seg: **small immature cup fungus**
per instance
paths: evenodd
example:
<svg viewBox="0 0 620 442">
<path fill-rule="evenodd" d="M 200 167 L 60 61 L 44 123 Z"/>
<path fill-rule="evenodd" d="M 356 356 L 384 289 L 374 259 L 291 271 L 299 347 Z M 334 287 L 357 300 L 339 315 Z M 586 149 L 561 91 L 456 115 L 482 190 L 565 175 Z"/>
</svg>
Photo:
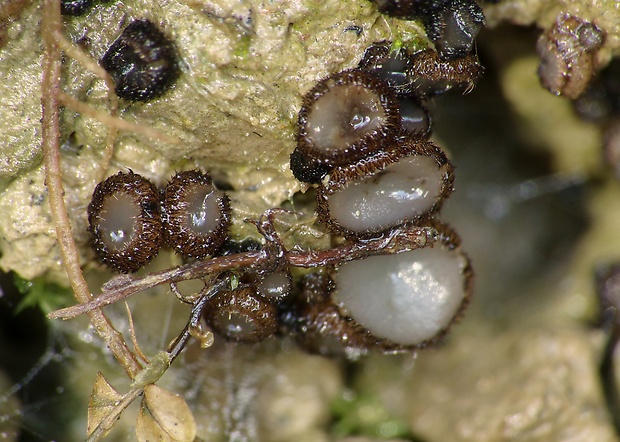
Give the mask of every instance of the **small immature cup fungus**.
<svg viewBox="0 0 620 442">
<path fill-rule="evenodd" d="M 207 324 L 211 327 L 213 332 L 231 341 L 250 343 L 256 343 L 270 336 L 276 332 L 278 326 L 277 317 L 277 310 L 274 304 L 267 301 L 256 295 L 255 290 L 252 285 L 243 285 L 234 290 L 221 292 L 208 301 L 204 315 Z"/>
<path fill-rule="evenodd" d="M 411 348 L 423 346 L 442 336 L 468 303 L 472 288 L 472 272 L 469 260 L 459 247 L 460 241 L 454 232 L 445 226 L 437 226 L 441 239 L 432 247 L 427 247 L 397 254 L 377 256 L 345 263 L 339 266 L 333 277 L 335 288 L 332 292 L 332 301 L 340 307 L 342 313 L 370 332 L 374 336 L 405 348 Z"/>
<path fill-rule="evenodd" d="M 279 270 L 278 270 L 261 275 L 256 285 L 256 291 L 264 298 L 268 300 L 280 300 L 288 296 L 292 290 L 293 284 L 292 277 L 288 269 L 284 268 Z"/>
<path fill-rule="evenodd" d="M 213 184 L 210 176 L 195 170 L 176 173 L 164 190 L 162 205 L 162 215 L 164 227 L 164 242 L 184 257 L 201 259 L 213 254 L 226 240 L 230 223 L 230 202 L 226 194 L 216 189 Z"/>
<path fill-rule="evenodd" d="M 595 72 L 594 55 L 603 43 L 603 33 L 595 24 L 565 13 L 561 13 L 552 27 L 545 33 L 541 35 L 537 43 L 537 51 L 541 59 L 538 74 L 542 85 L 552 93 L 574 99 L 578 97 L 586 90 Z"/>
<path fill-rule="evenodd" d="M 111 75 L 116 85 L 115 92 L 121 98 L 133 101 L 149 101 L 159 96 L 169 89 L 179 77 L 180 73 L 177 51 L 172 41 L 153 23 L 145 19 L 132 21 L 109 48 L 100 61 L 101 66 Z"/>
<path fill-rule="evenodd" d="M 125 273 L 137 271 L 156 256 L 162 244 L 162 224 L 160 214 L 158 189 L 145 178 L 130 171 L 129 173 L 120 172 L 110 177 L 96 186 L 91 202 L 88 207 L 89 230 L 92 234 L 92 247 L 103 263 L 115 270 Z"/>
<path fill-rule="evenodd" d="M 305 96 L 299 115 L 297 145 L 301 154 L 308 160 L 332 166 L 353 162 L 378 149 L 394 135 L 400 124 L 398 105 L 394 94 L 386 84 L 378 78 L 359 70 L 348 70 L 333 75 L 321 81 Z"/>
<path fill-rule="evenodd" d="M 310 159 L 303 155 L 297 147 L 290 155 L 290 168 L 295 178 L 302 182 L 314 184 L 319 183 L 324 176 L 332 169 L 325 164 L 323 164 L 316 160 Z"/>
<path fill-rule="evenodd" d="M 317 195 L 317 210 L 320 221 L 328 226 L 331 231 L 349 237 L 368 237 L 400 225 L 427 217 L 439 210 L 444 200 L 452 191 L 453 169 L 444 153 L 431 142 L 416 142 L 399 139 L 395 149 L 380 152 L 355 164 L 339 167 L 333 170 L 327 178 L 320 184 Z"/>
</svg>

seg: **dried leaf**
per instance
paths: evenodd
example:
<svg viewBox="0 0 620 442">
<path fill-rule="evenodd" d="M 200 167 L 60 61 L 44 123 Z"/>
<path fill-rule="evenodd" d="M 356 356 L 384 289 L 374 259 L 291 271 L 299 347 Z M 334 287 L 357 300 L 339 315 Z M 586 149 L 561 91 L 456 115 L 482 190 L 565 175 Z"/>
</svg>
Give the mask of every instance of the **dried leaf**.
<svg viewBox="0 0 620 442">
<path fill-rule="evenodd" d="M 99 372 L 96 379 L 90 399 L 88 407 L 87 434 L 91 434 L 95 430 L 105 417 L 109 415 L 115 408 L 123 397 L 108 383 L 100 372 Z"/>
<path fill-rule="evenodd" d="M 170 442 L 192 442 L 196 436 L 196 424 L 193 416 L 185 401 L 182 397 L 172 393 L 155 385 L 149 385 L 144 388 L 144 396 L 136 425 L 136 431 L 137 439 L 141 442 L 157 441 Z"/>
</svg>

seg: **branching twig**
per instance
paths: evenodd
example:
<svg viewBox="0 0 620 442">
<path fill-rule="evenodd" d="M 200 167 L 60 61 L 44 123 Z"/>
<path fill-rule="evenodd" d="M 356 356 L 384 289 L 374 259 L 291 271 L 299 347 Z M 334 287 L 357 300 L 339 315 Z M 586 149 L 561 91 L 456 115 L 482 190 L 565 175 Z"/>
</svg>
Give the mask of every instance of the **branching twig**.
<svg viewBox="0 0 620 442">
<path fill-rule="evenodd" d="M 87 104 L 75 99 L 69 95 L 59 91 L 58 94 L 58 101 L 64 106 L 69 108 L 74 111 L 95 119 L 110 127 L 120 130 L 137 133 L 148 137 L 154 139 L 171 144 L 177 144 L 182 143 L 180 139 L 163 133 L 150 127 L 134 124 L 120 118 L 112 116 L 108 113 L 97 111 Z"/>
<path fill-rule="evenodd" d="M 149 288 L 162 284 L 166 284 L 200 278 L 230 270 L 239 269 L 259 269 L 271 262 L 272 258 L 266 251 L 267 246 L 263 250 L 236 254 L 193 263 L 167 270 L 151 273 L 137 280 L 129 281 L 125 284 L 104 292 L 92 301 L 52 312 L 47 316 L 52 319 L 62 318 L 67 319 L 81 315 L 95 309 L 120 301 Z M 320 251 L 311 251 L 296 250 L 284 251 L 283 259 L 291 266 L 309 268 L 341 263 L 380 254 L 393 254 L 412 250 L 432 244 L 436 239 L 436 229 L 425 227 L 410 227 L 401 229 L 396 229 L 386 236 L 353 242 L 348 242 L 328 250 Z"/>
<path fill-rule="evenodd" d="M 53 36 L 61 32 L 60 0 L 45 0 L 43 7 L 42 34 L 44 49 L 42 88 L 42 144 L 46 173 L 46 183 L 48 191 L 51 215 L 55 225 L 64 265 L 77 301 L 81 303 L 88 303 L 92 297 L 81 269 L 77 250 L 72 234 L 71 227 L 64 200 L 64 190 L 62 182 L 59 148 L 60 140 L 58 96 L 60 92 L 60 76 L 61 72 L 60 49 Z M 131 378 L 142 368 L 120 334 L 111 324 L 101 310 L 94 310 L 88 313 L 89 319 L 99 334 L 103 338 L 113 354 Z"/>
<path fill-rule="evenodd" d="M 80 65 L 88 70 L 104 81 L 108 89 L 108 93 L 109 105 L 108 109 L 110 116 L 114 117 L 117 113 L 119 105 L 119 101 L 117 96 L 114 91 L 115 84 L 112 78 L 103 67 L 102 67 L 86 53 L 76 45 L 70 41 L 60 32 L 54 32 L 54 39 L 66 55 L 79 62 Z M 108 135 L 106 141 L 106 145 L 101 165 L 101 175 L 100 179 L 104 178 L 109 166 L 114 150 L 114 145 L 118 131 L 116 127 L 112 126 L 108 126 Z"/>
<path fill-rule="evenodd" d="M 192 307 L 190 318 L 184 329 L 178 337 L 172 342 L 167 350 L 170 356 L 170 362 L 177 358 L 189 340 L 192 335 L 191 330 L 199 325 L 200 319 L 203 315 L 204 310 L 209 300 L 228 285 L 229 283 L 226 279 L 216 281 L 211 287 L 198 298 Z"/>
</svg>

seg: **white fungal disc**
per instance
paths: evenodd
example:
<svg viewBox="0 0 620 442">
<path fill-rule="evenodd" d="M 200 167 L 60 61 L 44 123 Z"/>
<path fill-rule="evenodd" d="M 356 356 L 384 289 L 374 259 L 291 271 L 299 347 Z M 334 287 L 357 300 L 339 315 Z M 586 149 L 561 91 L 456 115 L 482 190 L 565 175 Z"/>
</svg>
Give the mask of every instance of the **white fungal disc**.
<svg viewBox="0 0 620 442">
<path fill-rule="evenodd" d="M 101 206 L 101 210 L 99 215 L 101 219 L 100 226 L 100 230 L 107 233 L 101 236 L 102 243 L 110 250 L 116 252 L 120 252 L 129 247 L 139 234 L 140 225 L 138 224 L 141 213 L 141 207 L 135 196 L 127 193 L 117 192 L 113 197 L 109 197 L 104 200 Z"/>
<path fill-rule="evenodd" d="M 157 254 L 162 244 L 162 223 L 160 213 L 158 190 L 153 184 L 143 177 L 130 171 L 129 173 L 120 172 L 99 183 L 94 190 L 92 200 L 88 207 L 89 230 L 92 234 L 91 246 L 102 262 L 114 270 L 126 273 L 135 272 L 152 260 Z"/>
<path fill-rule="evenodd" d="M 298 149 L 310 161 L 315 161 L 332 166 L 350 163 L 379 148 L 382 141 L 394 135 L 400 119 L 396 97 L 382 80 L 362 71 L 343 71 L 327 78 L 318 83 L 305 97 L 299 116 Z"/>
<path fill-rule="evenodd" d="M 386 122 L 386 116 L 381 106 L 380 97 L 370 90 L 362 86 L 356 85 L 343 85 L 335 87 L 315 102 L 312 110 L 308 116 L 308 136 L 318 146 L 323 146 L 327 149 L 345 148 L 357 141 L 365 135 L 377 129 Z"/>
<path fill-rule="evenodd" d="M 213 186 L 210 176 L 194 170 L 177 173 L 166 187 L 163 194 L 162 210 L 164 215 L 164 238 L 166 243 L 176 251 L 186 257 L 201 259 L 213 254 L 225 241 L 230 223 L 230 204 L 227 196 Z"/>
<path fill-rule="evenodd" d="M 335 289 L 332 293 L 333 301 L 340 306 L 343 313 L 351 318 L 375 337 L 387 340 L 404 347 L 415 347 L 422 346 L 443 335 L 468 302 L 472 284 L 472 272 L 468 258 L 458 247 L 453 248 L 447 243 L 438 243 L 433 246 L 393 255 L 383 255 L 346 263 L 339 267 L 334 277 Z"/>
<path fill-rule="evenodd" d="M 380 153 L 357 164 L 338 168 L 330 174 L 330 179 L 319 186 L 317 209 L 320 220 L 328 225 L 332 232 L 354 237 L 368 237 L 402 224 L 428 216 L 439 210 L 443 201 L 451 192 L 453 179 L 452 167 L 441 150 L 431 143 L 403 143 L 396 150 Z"/>
</svg>

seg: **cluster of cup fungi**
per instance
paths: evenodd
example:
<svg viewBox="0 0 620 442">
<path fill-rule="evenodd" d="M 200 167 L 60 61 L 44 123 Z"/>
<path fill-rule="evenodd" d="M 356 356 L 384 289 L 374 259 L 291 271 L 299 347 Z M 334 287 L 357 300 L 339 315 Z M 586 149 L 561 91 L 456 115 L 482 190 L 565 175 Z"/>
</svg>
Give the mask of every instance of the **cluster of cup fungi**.
<svg viewBox="0 0 620 442">
<path fill-rule="evenodd" d="M 429 139 L 431 134 L 430 101 L 452 88 L 471 90 L 484 71 L 472 52 L 473 40 L 484 21 L 480 7 L 471 0 L 438 2 L 377 1 L 380 11 L 406 18 L 421 18 L 437 50 L 428 49 L 413 53 L 383 40 L 368 48 L 357 68 L 341 71 L 319 81 L 304 97 L 298 120 L 296 146 L 290 157 L 291 172 L 297 179 L 316 189 L 317 220 L 333 238 L 331 250 L 286 249 L 274 227 L 274 217 L 285 210 L 273 209 L 254 222 L 265 242 L 229 238 L 231 203 L 226 193 L 216 188 L 209 174 L 198 170 L 178 172 L 162 190 L 132 171 L 116 173 L 97 185 L 87 212 L 94 250 L 102 262 L 116 272 L 134 273 L 153 259 L 161 247 L 168 246 L 183 257 L 190 266 L 206 262 L 213 271 L 195 276 L 212 288 L 200 296 L 200 317 L 216 335 L 232 341 L 253 343 L 274 335 L 294 335 L 307 350 L 323 353 L 377 350 L 388 352 L 420 349 L 442 337 L 467 306 L 472 292 L 473 270 L 456 232 L 437 218 L 443 203 L 453 190 L 453 167 L 444 152 Z M 99 62 L 115 80 L 117 96 L 127 100 L 150 101 L 169 89 L 180 74 L 174 44 L 154 23 L 144 19 L 131 22 Z M 319 268 L 301 277 L 295 268 Z"/>
</svg>

